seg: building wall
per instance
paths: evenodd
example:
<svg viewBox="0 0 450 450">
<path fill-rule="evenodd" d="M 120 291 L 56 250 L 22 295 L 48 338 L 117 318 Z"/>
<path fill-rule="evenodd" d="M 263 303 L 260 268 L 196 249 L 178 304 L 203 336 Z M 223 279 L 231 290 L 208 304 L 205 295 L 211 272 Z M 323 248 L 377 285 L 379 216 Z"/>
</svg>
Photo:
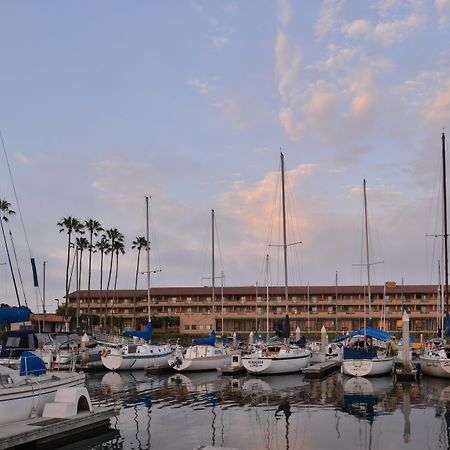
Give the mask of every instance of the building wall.
<svg viewBox="0 0 450 450">
<path fill-rule="evenodd" d="M 210 326 L 214 327 L 214 317 L 216 317 L 215 330 L 222 331 L 222 315 L 225 332 L 249 333 L 257 328 L 261 333 L 267 332 L 267 298 L 253 286 L 224 288 L 224 299 L 216 295 L 213 303 L 211 287 L 197 287 L 153 288 L 151 292 L 150 315 L 157 317 L 178 317 L 180 321 L 180 332 L 191 334 L 207 334 Z M 368 301 L 364 286 L 340 286 L 336 295 L 336 286 L 327 286 L 299 287 L 289 288 L 289 313 L 292 331 L 299 327 L 302 332 L 319 333 L 323 325 L 330 332 L 344 333 L 364 326 L 364 320 L 368 318 Z M 400 331 L 403 308 L 410 314 L 410 325 L 413 332 L 428 334 L 435 333 L 440 312 L 437 305 L 438 291 L 437 286 L 421 285 L 411 285 L 400 287 L 391 283 L 386 286 L 371 286 L 371 309 L 374 328 L 384 328 L 383 311 L 386 311 L 385 315 L 386 331 Z M 137 318 L 145 319 L 148 314 L 147 290 L 119 290 L 115 291 L 80 291 L 69 294 L 70 306 L 75 307 L 79 301 L 81 313 L 91 313 L 104 316 L 106 311 L 109 316 L 113 307 L 113 315 L 123 317 L 125 329 L 131 327 L 133 315 L 133 301 Z M 280 287 L 271 287 L 269 299 L 269 333 L 280 327 L 285 315 L 284 290 Z"/>
</svg>

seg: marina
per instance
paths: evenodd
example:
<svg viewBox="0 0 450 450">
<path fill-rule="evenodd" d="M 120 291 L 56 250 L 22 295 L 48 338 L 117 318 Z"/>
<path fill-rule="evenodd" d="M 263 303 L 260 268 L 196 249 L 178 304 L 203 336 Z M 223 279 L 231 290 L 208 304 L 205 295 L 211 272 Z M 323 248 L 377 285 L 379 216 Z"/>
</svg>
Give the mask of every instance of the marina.
<svg viewBox="0 0 450 450">
<path fill-rule="evenodd" d="M 191 450 L 203 446 L 235 448 L 241 450 L 302 448 L 307 449 L 346 449 L 350 448 L 371 449 L 447 449 L 450 443 L 448 432 L 450 417 L 450 381 L 424 376 L 421 383 L 402 383 L 394 384 L 390 376 L 366 378 L 350 378 L 337 372 L 321 380 L 307 380 L 300 374 L 259 377 L 248 376 L 222 377 L 216 372 L 171 373 L 147 375 L 142 371 L 126 372 L 99 372 L 86 374 L 86 382 L 93 404 L 97 406 L 113 406 L 118 408 L 118 415 L 112 418 L 109 431 L 90 440 L 77 442 L 57 448 L 66 449 L 90 448 L 115 449 L 119 448 L 140 449 L 146 448 Z"/>
</svg>

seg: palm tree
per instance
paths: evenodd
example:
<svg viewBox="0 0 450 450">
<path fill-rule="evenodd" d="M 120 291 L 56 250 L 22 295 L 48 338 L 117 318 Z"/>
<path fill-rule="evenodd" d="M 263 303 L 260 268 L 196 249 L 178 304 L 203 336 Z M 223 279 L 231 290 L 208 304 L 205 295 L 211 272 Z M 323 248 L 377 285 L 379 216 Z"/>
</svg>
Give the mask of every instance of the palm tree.
<svg viewBox="0 0 450 450">
<path fill-rule="evenodd" d="M 103 269 L 104 255 L 109 253 L 110 249 L 110 245 L 107 236 L 103 234 L 100 240 L 96 242 L 95 246 L 100 252 L 100 291 L 104 290 L 103 289 Z M 105 304 L 105 317 L 106 315 L 106 302 Z M 100 305 L 100 316 L 101 314 L 101 303 Z M 103 325 L 104 327 L 105 323 L 103 320 Z"/>
<path fill-rule="evenodd" d="M 9 250 L 4 229 L 4 225 L 3 222 L 8 222 L 9 218 L 7 217 L 15 214 L 15 211 L 11 209 L 11 204 L 5 199 L 0 199 L 0 212 L 1 218 L 0 223 L 6 251 L 9 265 L 11 273 L 16 295 L 17 301 L 19 306 L 21 306 L 20 300 L 14 273 L 13 268 L 11 262 Z"/>
<path fill-rule="evenodd" d="M 92 263 L 92 255 L 95 251 L 95 247 L 93 244 L 93 237 L 98 235 L 99 232 L 103 231 L 101 224 L 97 220 L 93 219 L 89 219 L 84 222 L 84 226 L 85 230 L 89 233 L 89 251 L 88 274 L 88 302 L 87 306 L 88 320 L 89 323 L 90 319 L 90 289 L 91 285 Z"/>
<path fill-rule="evenodd" d="M 116 292 L 117 286 L 118 273 L 119 265 L 118 260 L 119 262 L 119 254 L 125 254 L 125 247 L 123 242 L 121 241 L 116 241 L 114 245 L 112 253 L 116 254 L 115 255 L 115 271 L 114 288 L 114 292 Z M 114 294 L 112 298 L 111 315 L 111 324 L 112 322 L 113 324 L 112 319 L 114 304 Z"/>
<path fill-rule="evenodd" d="M 65 314 L 67 317 L 68 311 L 69 284 L 69 276 L 70 254 L 71 243 L 72 234 L 75 233 L 83 234 L 84 232 L 82 223 L 77 219 L 69 216 L 62 219 L 57 224 L 60 228 L 60 233 L 66 231 L 68 236 L 67 254 L 66 273 L 66 287 L 65 291 L 66 295 L 65 304 Z"/>
<path fill-rule="evenodd" d="M 133 298 L 133 310 L 132 327 L 136 329 L 136 295 L 137 291 L 138 277 L 140 265 L 140 256 L 142 249 L 147 248 L 147 239 L 143 236 L 139 236 L 132 242 L 132 249 L 137 249 L 138 253 L 137 254 L 137 261 L 135 275 L 134 295 Z"/>
<path fill-rule="evenodd" d="M 78 273 L 77 288 L 81 290 L 82 269 L 82 267 L 83 251 L 89 248 L 89 241 L 84 237 L 78 237 L 80 238 L 76 238 L 76 250 L 77 250 L 79 254 L 78 263 Z"/>
<path fill-rule="evenodd" d="M 107 295 L 105 301 L 105 319 L 106 317 L 106 306 L 108 301 L 109 291 L 112 273 L 113 265 L 113 261 L 115 252 L 116 242 L 123 242 L 124 236 L 119 232 L 117 228 L 112 228 L 107 230 L 106 231 L 106 235 L 108 240 L 111 257 L 110 258 L 109 270 L 106 291 L 107 289 Z"/>
</svg>

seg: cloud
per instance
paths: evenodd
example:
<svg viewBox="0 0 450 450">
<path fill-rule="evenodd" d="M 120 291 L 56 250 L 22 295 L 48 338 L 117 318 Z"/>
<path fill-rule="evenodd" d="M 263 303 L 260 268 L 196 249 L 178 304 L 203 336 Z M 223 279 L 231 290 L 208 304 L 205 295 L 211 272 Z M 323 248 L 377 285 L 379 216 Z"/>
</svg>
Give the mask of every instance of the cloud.
<svg viewBox="0 0 450 450">
<path fill-rule="evenodd" d="M 376 39 L 387 45 L 399 42 L 405 39 L 416 29 L 423 25 L 425 21 L 424 16 L 413 13 L 409 15 L 409 16 L 402 20 L 396 20 L 381 22 L 374 27 L 373 34 Z"/>
<path fill-rule="evenodd" d="M 343 33 L 353 38 L 360 37 L 364 37 L 370 34 L 372 29 L 370 22 L 366 19 L 357 19 L 343 26 L 342 29 Z"/>
<path fill-rule="evenodd" d="M 362 39 L 360 38 L 371 39 L 380 42 L 385 45 L 389 45 L 400 42 L 406 39 L 417 29 L 425 23 L 425 16 L 414 13 L 410 13 L 405 19 L 387 20 L 379 22 L 373 27 L 367 19 L 357 19 L 347 24 L 342 27 L 342 32 L 353 39 Z"/>
<path fill-rule="evenodd" d="M 238 5 L 236 1 L 233 1 L 225 5 L 223 9 L 226 14 L 231 15 L 236 15 L 238 12 Z"/>
<path fill-rule="evenodd" d="M 320 40 L 324 38 L 327 34 L 331 32 L 336 28 L 340 21 L 340 14 L 345 4 L 345 0 L 323 0 L 320 11 L 318 20 L 316 23 L 316 37 Z"/>
<path fill-rule="evenodd" d="M 16 152 L 15 155 L 16 160 L 17 160 L 26 165 L 32 167 L 36 167 L 38 166 L 38 162 L 29 158 L 22 153 L 20 152 Z"/>
<path fill-rule="evenodd" d="M 440 28 L 444 28 L 449 23 L 450 19 L 450 0 L 435 0 L 435 5 L 438 11 L 439 17 L 439 24 Z"/>
<path fill-rule="evenodd" d="M 450 79 L 447 79 L 440 89 L 435 93 L 433 97 L 426 99 L 424 104 L 423 111 L 425 116 L 427 120 L 439 126 L 443 126 L 450 122 Z"/>
<path fill-rule="evenodd" d="M 224 46 L 229 43 L 229 38 L 225 36 L 221 35 L 216 35 L 211 38 L 211 43 L 214 48 L 220 48 Z"/>
<path fill-rule="evenodd" d="M 211 88 L 208 82 L 202 81 L 197 78 L 193 78 L 188 80 L 187 83 L 188 86 L 193 87 L 200 93 L 203 95 L 208 95 L 209 93 Z"/>
<path fill-rule="evenodd" d="M 282 24 L 285 25 L 290 21 L 292 14 L 292 6 L 290 2 L 290 0 L 278 0 L 279 10 L 279 19 Z"/>
</svg>

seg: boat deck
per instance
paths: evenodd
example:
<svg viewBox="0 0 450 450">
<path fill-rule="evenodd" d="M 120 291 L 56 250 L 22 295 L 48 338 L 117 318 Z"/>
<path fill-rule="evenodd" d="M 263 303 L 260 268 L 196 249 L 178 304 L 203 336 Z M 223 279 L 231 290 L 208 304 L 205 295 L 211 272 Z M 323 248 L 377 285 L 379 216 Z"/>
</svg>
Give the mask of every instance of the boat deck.
<svg viewBox="0 0 450 450">
<path fill-rule="evenodd" d="M 339 370 L 341 364 L 337 361 L 324 361 L 326 362 L 321 362 L 310 366 L 302 370 L 305 378 L 314 379 L 320 379 L 338 370 Z"/>
<path fill-rule="evenodd" d="M 94 408 L 94 413 L 86 412 L 80 413 L 73 417 L 69 418 L 47 418 L 39 417 L 4 425 L 0 426 L 0 450 L 11 448 L 34 448 L 43 447 L 52 448 L 57 443 L 61 443 L 70 439 L 75 435 L 80 434 L 85 434 L 91 430 L 103 427 L 107 428 L 110 424 L 110 418 L 116 414 L 112 407 Z"/>
</svg>

